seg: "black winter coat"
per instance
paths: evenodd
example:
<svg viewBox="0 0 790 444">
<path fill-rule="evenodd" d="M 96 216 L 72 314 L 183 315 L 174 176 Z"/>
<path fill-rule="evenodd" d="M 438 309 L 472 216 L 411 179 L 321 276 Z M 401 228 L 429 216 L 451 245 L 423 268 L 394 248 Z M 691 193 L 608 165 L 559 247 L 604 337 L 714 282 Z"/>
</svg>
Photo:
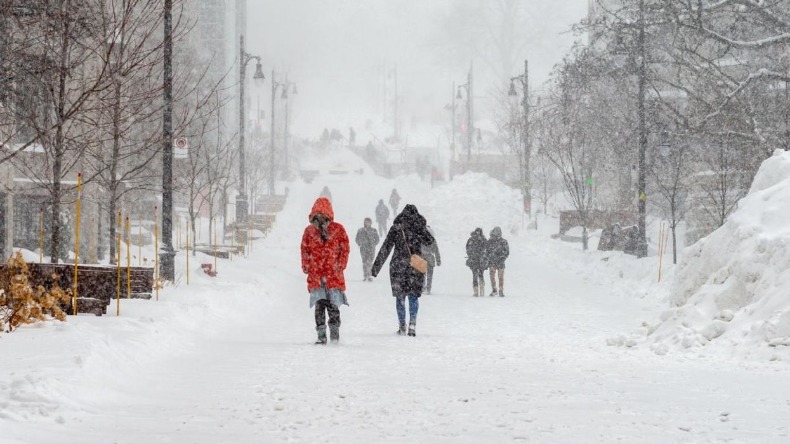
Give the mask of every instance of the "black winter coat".
<svg viewBox="0 0 790 444">
<path fill-rule="evenodd" d="M 436 242 L 427 228 L 425 218 L 418 213 L 417 208 L 409 203 L 394 220 L 372 266 L 371 273 L 374 278 L 378 275 L 389 255 L 393 251 L 390 263 L 390 279 L 393 296 L 421 296 L 425 276 L 410 265 L 410 254 L 420 254 L 422 247 L 428 247 Z"/>
<path fill-rule="evenodd" d="M 500 236 L 492 236 L 487 243 L 486 251 L 488 262 L 488 266 L 497 268 L 504 269 L 505 261 L 509 255 L 509 246 L 507 241 Z"/>
<path fill-rule="evenodd" d="M 476 228 L 471 234 L 466 244 L 466 248 L 467 258 L 466 265 L 472 269 L 483 269 L 487 268 L 486 247 L 486 240 L 481 228 Z"/>
</svg>

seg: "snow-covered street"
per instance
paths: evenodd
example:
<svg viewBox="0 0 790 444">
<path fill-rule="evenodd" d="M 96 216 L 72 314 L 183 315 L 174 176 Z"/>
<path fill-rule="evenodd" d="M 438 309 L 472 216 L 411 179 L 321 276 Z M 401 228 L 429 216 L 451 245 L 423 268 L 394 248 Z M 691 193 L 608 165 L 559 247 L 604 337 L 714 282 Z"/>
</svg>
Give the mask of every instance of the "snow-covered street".
<svg viewBox="0 0 790 444">
<path fill-rule="evenodd" d="M 612 263 L 600 261 L 598 253 L 581 253 L 579 245 L 550 239 L 557 222 L 543 218 L 540 231 L 508 232 L 520 221 L 508 218 L 508 199 L 493 199 L 496 184 L 473 192 L 464 186 L 483 178 L 463 178 L 434 189 L 415 178 L 397 183 L 364 173 L 364 188 L 356 175 L 319 177 L 313 184 L 290 183 L 289 199 L 269 237 L 256 243 L 249 258 L 219 261 L 217 278 L 201 275 L 193 260 L 191 284 L 163 290 L 160 301 L 122 301 L 122 316 L 84 316 L 22 329 L 0 337 L 0 442 L 19 443 L 389 442 L 730 442 L 781 443 L 790 441 L 790 383 L 785 362 L 759 362 L 690 351 L 657 355 L 646 347 L 611 347 L 606 340 L 634 331 L 644 321 L 652 321 L 668 306 L 661 287 L 648 285 L 636 275 L 621 277 Z M 337 221 L 344 224 L 351 238 L 378 201 L 396 185 L 405 202 L 416 204 L 435 229 L 443 260 L 436 272 L 432 295 L 422 296 L 416 338 L 396 336 L 397 318 L 386 272 L 371 282 L 363 282 L 359 253 L 354 247 L 346 274 L 350 306 L 342 308 L 341 344 L 318 347 L 304 279 L 299 266 L 299 243 L 310 206 L 324 184 L 331 188 Z M 464 243 L 469 231 L 480 225 L 487 234 L 498 218 L 511 245 L 504 297 L 472 298 L 470 273 L 464 265 Z M 476 217 L 435 198 L 462 192 L 465 203 L 490 202 Z M 352 170 L 359 166 L 357 157 L 343 151 L 337 165 Z M 618 259 L 638 270 L 655 268 L 627 257 Z"/>
</svg>

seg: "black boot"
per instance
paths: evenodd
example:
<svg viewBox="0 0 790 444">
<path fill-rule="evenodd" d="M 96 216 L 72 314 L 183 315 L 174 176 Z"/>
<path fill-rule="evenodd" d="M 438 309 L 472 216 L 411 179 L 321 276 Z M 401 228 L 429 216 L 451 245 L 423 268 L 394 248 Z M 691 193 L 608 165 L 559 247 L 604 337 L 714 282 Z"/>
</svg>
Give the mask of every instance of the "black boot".
<svg viewBox="0 0 790 444">
<path fill-rule="evenodd" d="M 407 334 L 406 325 L 404 324 L 400 324 L 397 333 L 398 335 L 402 336 Z"/>
<path fill-rule="evenodd" d="M 416 337 L 416 322 L 411 322 L 409 323 L 408 332 L 408 336 L 414 337 L 415 335 Z"/>
<path fill-rule="evenodd" d="M 318 344 L 322 344 L 322 345 L 327 343 L 326 328 L 325 326 L 319 326 L 317 327 L 316 328 L 318 337 L 316 342 L 314 343 Z"/>
<path fill-rule="evenodd" d="M 333 343 L 338 343 L 339 341 L 339 326 L 330 326 L 330 341 Z"/>
</svg>

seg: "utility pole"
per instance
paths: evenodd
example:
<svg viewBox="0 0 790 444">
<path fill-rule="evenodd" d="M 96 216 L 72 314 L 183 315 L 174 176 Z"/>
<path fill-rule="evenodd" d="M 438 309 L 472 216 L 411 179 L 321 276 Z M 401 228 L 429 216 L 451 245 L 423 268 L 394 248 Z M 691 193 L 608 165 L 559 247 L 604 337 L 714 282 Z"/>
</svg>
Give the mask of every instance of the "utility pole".
<svg viewBox="0 0 790 444">
<path fill-rule="evenodd" d="M 523 90 L 522 104 L 523 110 L 523 118 L 521 136 L 521 143 L 523 151 L 522 156 L 521 174 L 522 184 L 522 191 L 525 209 L 528 213 L 528 217 L 531 221 L 531 192 L 530 163 L 531 151 L 529 117 L 530 113 L 529 104 L 529 89 L 528 60 L 524 60 L 524 74 L 511 78 L 510 89 L 508 93 L 509 96 L 517 96 L 517 92 L 513 82 L 517 80 L 521 82 Z"/>
<path fill-rule="evenodd" d="M 646 152 L 648 140 L 647 135 L 645 104 L 646 87 L 647 79 L 646 64 L 645 31 L 644 0 L 639 0 L 637 49 L 638 53 L 638 102 L 637 106 L 638 116 L 639 145 L 638 164 L 638 201 L 637 205 L 638 213 L 638 233 L 637 258 L 647 257 L 648 247 L 646 237 Z"/>
<path fill-rule="evenodd" d="M 248 213 L 248 201 L 246 192 L 245 151 L 246 136 L 245 119 L 245 72 L 247 55 L 244 48 L 244 36 L 240 34 L 239 43 L 240 50 L 239 63 L 240 67 L 239 72 L 239 145 L 238 149 L 239 167 L 239 187 L 236 199 L 236 226 L 245 226 Z"/>
<path fill-rule="evenodd" d="M 175 266 L 174 261 L 175 253 L 172 243 L 173 183 L 172 165 L 173 157 L 172 147 L 173 143 L 172 116 L 173 89 L 172 60 L 173 43 L 172 30 L 172 6 L 173 0 L 164 0 L 164 42 L 163 49 L 164 61 L 163 65 L 164 77 L 164 98 L 162 156 L 163 165 L 162 188 L 162 237 L 161 268 L 160 273 L 165 280 L 173 281 L 175 277 Z"/>
</svg>

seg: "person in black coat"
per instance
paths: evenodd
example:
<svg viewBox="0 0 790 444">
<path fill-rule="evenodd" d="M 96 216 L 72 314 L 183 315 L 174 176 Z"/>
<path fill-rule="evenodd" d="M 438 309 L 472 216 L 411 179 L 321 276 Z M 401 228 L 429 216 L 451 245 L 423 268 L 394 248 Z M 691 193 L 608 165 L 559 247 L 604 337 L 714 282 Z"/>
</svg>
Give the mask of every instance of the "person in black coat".
<svg viewBox="0 0 790 444">
<path fill-rule="evenodd" d="M 472 270 L 473 276 L 473 296 L 484 296 L 484 278 L 483 271 L 487 268 L 486 247 L 486 240 L 484 235 L 482 229 L 478 227 L 470 234 L 470 238 L 467 240 L 466 247 L 467 258 L 466 265 Z"/>
<path fill-rule="evenodd" d="M 503 286 L 505 262 L 509 255 L 509 246 L 507 240 L 502 238 L 501 228 L 497 226 L 491 231 L 489 240 L 487 242 L 486 251 L 490 274 L 490 280 L 492 287 L 491 297 L 497 295 L 504 298 Z M 499 285 L 498 294 L 497 291 L 496 275 L 498 275 Z"/>
<path fill-rule="evenodd" d="M 438 246 L 434 235 L 434 243 L 428 246 L 423 246 L 420 254 L 427 262 L 427 271 L 425 275 L 425 283 L 423 291 L 424 294 L 431 294 L 431 291 L 434 266 L 441 266 L 441 258 Z M 430 226 L 427 226 L 428 231 L 433 235 L 434 234 Z"/>
<path fill-rule="evenodd" d="M 379 236 L 377 230 L 372 227 L 372 220 L 369 218 L 364 218 L 363 227 L 358 230 L 355 239 L 356 243 L 359 247 L 363 265 L 363 280 L 368 281 L 372 281 L 371 273 L 370 273 L 375 253 L 375 249 L 379 242 Z"/>
<path fill-rule="evenodd" d="M 389 210 L 385 204 L 384 205 L 383 199 L 380 199 L 375 211 L 379 234 L 380 236 L 384 236 L 387 232 L 387 223 L 390 214 Z"/>
<path fill-rule="evenodd" d="M 394 220 L 372 266 L 371 274 L 376 278 L 390 254 L 394 250 L 390 263 L 390 277 L 392 293 L 396 300 L 396 307 L 399 323 L 398 335 L 406 334 L 405 300 L 408 296 L 410 318 L 408 330 L 408 336 L 415 336 L 417 315 L 419 307 L 419 298 L 422 292 L 424 278 L 423 274 L 410 265 L 410 254 L 419 254 L 424 246 L 429 246 L 435 243 L 435 239 L 428 230 L 425 218 L 420 214 L 414 205 L 408 204 Z"/>
</svg>

